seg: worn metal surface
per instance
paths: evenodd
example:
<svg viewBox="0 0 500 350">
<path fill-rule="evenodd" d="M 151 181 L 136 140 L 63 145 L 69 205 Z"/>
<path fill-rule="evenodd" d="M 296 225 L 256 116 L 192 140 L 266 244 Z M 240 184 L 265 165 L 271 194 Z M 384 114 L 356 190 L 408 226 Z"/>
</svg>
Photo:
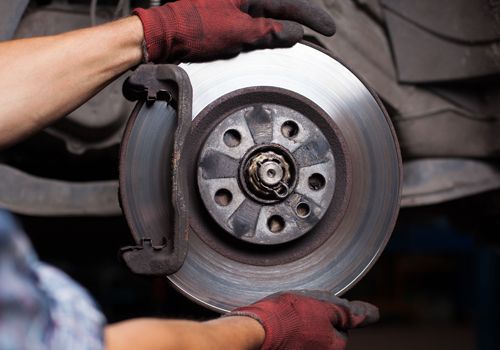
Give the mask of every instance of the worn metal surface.
<svg viewBox="0 0 500 350">
<path fill-rule="evenodd" d="M 103 181 L 87 183 L 83 182 L 70 182 L 36 177 L 4 164 L 0 164 L 0 207 L 4 208 L 19 214 L 43 216 L 108 216 L 121 215 L 121 210 L 118 203 L 118 183 L 114 181 Z"/>
<path fill-rule="evenodd" d="M 291 241 L 305 234 L 319 222 L 329 207 L 335 187 L 335 162 L 329 143 L 319 128 L 306 117 L 295 110 L 285 106 L 287 92 L 283 90 L 282 105 L 270 104 L 243 105 L 239 110 L 232 112 L 209 135 L 200 154 L 198 172 L 198 184 L 205 206 L 216 222 L 235 237 L 251 243 L 264 244 L 277 244 Z M 213 117 L 206 114 L 205 118 Z"/>
<path fill-rule="evenodd" d="M 187 74 L 176 65 L 140 65 L 124 86 L 125 90 L 144 91 L 144 98 L 139 102 L 127 125 L 122 144 L 120 156 L 120 196 L 122 208 L 137 246 L 122 248 L 122 256 L 128 267 L 135 273 L 147 275 L 166 275 L 179 271 L 186 256 L 188 248 L 188 220 L 187 205 L 189 198 L 188 183 L 186 177 L 186 169 L 180 164 L 191 123 L 192 90 Z M 173 95 L 177 104 L 176 110 L 170 105 Z"/>
<path fill-rule="evenodd" d="M 500 167 L 498 163 L 486 162 L 480 160 L 464 159 L 436 159 L 429 159 L 413 160 L 405 162 L 404 167 L 404 182 L 401 206 L 408 207 L 428 205 L 441 203 L 463 197 L 496 189 L 500 186 Z"/>
<path fill-rule="evenodd" d="M 341 294 L 358 281 L 375 261 L 389 238 L 399 207 L 401 162 L 394 132 L 387 117 L 377 100 L 354 74 L 330 56 L 316 49 L 303 45 L 298 45 L 291 49 L 260 51 L 241 55 L 235 59 L 204 64 L 182 65 L 192 80 L 194 94 L 193 117 L 197 115 L 214 101 L 231 92 L 242 88 L 268 86 L 287 89 L 312 100 L 328 114 L 338 127 L 350 152 L 351 182 L 351 192 L 344 215 L 340 218 L 337 226 L 333 226 L 326 220 L 322 220 L 314 230 L 327 230 L 322 224 L 329 225 L 330 235 L 316 250 L 305 256 L 298 255 L 286 263 L 276 265 L 252 264 L 229 258 L 211 247 L 207 241 L 211 238 L 202 235 L 197 231 L 201 219 L 196 212 L 191 212 L 190 222 L 194 232 L 190 236 L 190 250 L 181 270 L 169 278 L 174 285 L 197 302 L 216 310 L 225 311 L 237 306 L 250 303 L 276 291 L 286 289 L 325 289 Z M 263 260 L 272 258 L 275 252 L 260 250 L 252 253 Z M 197 128 L 204 125 L 195 118 L 193 135 L 200 132 Z M 303 238 L 314 235 L 312 231 Z"/>
</svg>

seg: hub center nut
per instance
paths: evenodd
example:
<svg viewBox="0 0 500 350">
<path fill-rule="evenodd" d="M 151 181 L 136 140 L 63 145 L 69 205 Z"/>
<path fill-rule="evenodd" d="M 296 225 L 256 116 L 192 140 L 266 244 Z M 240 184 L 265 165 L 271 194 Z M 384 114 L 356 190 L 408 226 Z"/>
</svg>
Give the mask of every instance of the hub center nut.
<svg viewBox="0 0 500 350">
<path fill-rule="evenodd" d="M 252 198 L 263 203 L 274 203 L 285 199 L 293 190 L 295 183 L 295 167 L 293 159 L 287 151 L 278 145 L 268 145 L 260 146 L 249 151 L 247 156 L 244 158 L 240 172 L 240 180 L 244 188 Z"/>
<path fill-rule="evenodd" d="M 258 172 L 258 177 L 261 182 L 265 185 L 270 186 L 274 186 L 278 184 L 282 181 L 283 177 L 283 168 L 278 164 L 272 161 L 268 161 L 260 165 Z"/>
</svg>

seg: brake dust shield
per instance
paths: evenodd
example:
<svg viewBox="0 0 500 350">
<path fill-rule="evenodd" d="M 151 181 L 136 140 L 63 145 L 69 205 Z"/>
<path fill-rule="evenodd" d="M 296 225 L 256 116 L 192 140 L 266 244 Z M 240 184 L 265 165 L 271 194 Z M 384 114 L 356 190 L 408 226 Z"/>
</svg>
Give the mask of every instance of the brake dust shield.
<svg viewBox="0 0 500 350">
<path fill-rule="evenodd" d="M 374 263 L 384 248 L 392 232 L 399 208 L 401 179 L 401 160 L 397 140 L 389 119 L 379 100 L 363 82 L 327 52 L 305 44 L 299 44 L 290 49 L 265 50 L 242 54 L 234 59 L 198 64 L 180 65 L 188 74 L 193 90 L 193 120 L 180 161 L 188 183 L 189 248 L 182 268 L 168 277 L 175 287 L 193 300 L 213 310 L 224 312 L 255 301 L 278 291 L 302 289 L 328 290 L 341 294 L 354 285 Z M 168 230 L 160 225 L 170 213 L 164 159 L 157 155 L 171 148 L 175 111 L 164 102 L 156 102 L 151 106 L 139 104 L 129 122 L 122 146 L 121 183 L 131 195 L 121 197 L 129 225 L 148 225 L 157 230 Z M 134 155 L 136 164 L 128 164 L 124 153 Z"/>
</svg>

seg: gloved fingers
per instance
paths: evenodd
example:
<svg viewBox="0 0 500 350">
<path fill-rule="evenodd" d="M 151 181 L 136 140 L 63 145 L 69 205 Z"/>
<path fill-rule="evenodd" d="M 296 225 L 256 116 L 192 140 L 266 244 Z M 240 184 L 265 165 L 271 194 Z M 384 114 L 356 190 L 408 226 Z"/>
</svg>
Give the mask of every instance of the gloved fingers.
<svg viewBox="0 0 500 350">
<path fill-rule="evenodd" d="M 380 316 L 379 309 L 375 306 L 369 303 L 360 301 L 353 301 L 349 302 L 350 308 L 350 312 L 356 317 L 361 318 L 359 323 L 352 326 L 356 327 L 362 327 L 374 323 L 378 321 Z"/>
<path fill-rule="evenodd" d="M 377 322 L 379 319 L 379 309 L 372 304 L 360 301 L 353 301 L 351 302 L 346 299 L 340 298 L 330 291 L 318 290 L 294 290 L 292 291 L 286 291 L 274 294 L 266 298 L 273 299 L 283 294 L 291 294 L 308 297 L 319 301 L 325 303 L 325 308 L 327 311 L 328 317 L 331 323 L 336 329 L 345 330 L 353 328 L 362 327 Z"/>
<path fill-rule="evenodd" d="M 354 302 L 348 302 L 349 306 L 330 303 L 327 303 L 328 315 L 331 324 L 337 329 L 345 331 L 351 329 L 365 326 L 375 322 L 379 319 L 379 312 L 377 307 L 368 303 L 358 301 Z"/>
<path fill-rule="evenodd" d="M 337 337 L 342 340 L 346 342 L 347 342 L 348 338 L 348 335 L 346 331 L 341 331 L 335 328 L 333 328 L 333 331 L 336 336 Z"/>
<path fill-rule="evenodd" d="M 299 290 L 291 292 L 293 293 L 313 298 L 327 303 L 329 311 L 329 317 L 334 327 L 345 330 L 358 327 L 362 327 L 376 322 L 379 318 L 379 311 L 377 307 L 368 303 L 360 301 L 353 301 L 351 302 L 346 299 L 337 297 L 334 293 L 328 291 L 316 290 Z"/>
<path fill-rule="evenodd" d="M 377 322 L 379 318 L 379 310 L 375 305 L 360 301 L 351 301 L 335 296 L 335 294 L 329 291 L 315 290 L 299 290 L 291 292 L 293 293 L 309 297 L 342 307 L 350 316 L 350 324 L 348 328 L 360 327 Z M 332 313 L 335 320 L 338 317 L 336 308 Z"/>
<path fill-rule="evenodd" d="M 348 338 L 347 332 L 337 330 L 336 328 L 333 328 L 334 337 L 332 337 L 331 345 L 330 345 L 329 349 L 345 349 L 347 344 Z"/>
<path fill-rule="evenodd" d="M 302 26 L 296 22 L 288 21 L 274 20 L 266 18 L 251 18 L 251 29 L 248 30 L 248 33 L 253 30 L 256 34 L 249 36 L 257 39 L 253 41 L 245 43 L 243 47 L 243 51 L 249 51 L 254 49 L 275 48 L 286 48 L 291 47 L 301 40 L 305 34 Z"/>
<path fill-rule="evenodd" d="M 334 21 L 330 14 L 316 4 L 308 0 L 240 0 L 240 8 L 253 17 L 264 17 L 292 21 L 302 24 L 324 35 L 329 36 L 335 35 L 336 30 L 336 26 Z"/>
</svg>

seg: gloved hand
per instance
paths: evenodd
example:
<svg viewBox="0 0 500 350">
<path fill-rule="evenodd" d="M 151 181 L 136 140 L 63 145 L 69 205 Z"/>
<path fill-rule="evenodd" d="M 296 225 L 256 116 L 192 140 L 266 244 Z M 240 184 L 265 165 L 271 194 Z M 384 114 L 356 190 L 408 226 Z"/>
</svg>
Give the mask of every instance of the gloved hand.
<svg viewBox="0 0 500 350">
<path fill-rule="evenodd" d="M 146 61 L 154 62 L 205 61 L 220 58 L 227 58 L 235 56 L 241 52 L 262 48 L 290 47 L 302 39 L 304 34 L 301 23 L 325 35 L 332 36 L 335 32 L 335 24 L 330 15 L 308 0 L 178 0 L 178 1 L 146 10 L 138 8 L 132 12 L 141 19 L 143 25 L 147 55 Z"/>
<path fill-rule="evenodd" d="M 377 321 L 379 317 L 378 309 L 374 306 L 365 302 L 355 301 L 351 302 L 334 296 L 333 293 L 320 291 L 294 291 L 275 294 L 249 306 L 238 308 L 225 316 L 249 316 L 260 322 L 265 330 L 265 340 L 260 350 L 300 350 L 321 349 L 340 350 L 345 349 L 347 340 L 347 330 L 364 326 Z"/>
</svg>

